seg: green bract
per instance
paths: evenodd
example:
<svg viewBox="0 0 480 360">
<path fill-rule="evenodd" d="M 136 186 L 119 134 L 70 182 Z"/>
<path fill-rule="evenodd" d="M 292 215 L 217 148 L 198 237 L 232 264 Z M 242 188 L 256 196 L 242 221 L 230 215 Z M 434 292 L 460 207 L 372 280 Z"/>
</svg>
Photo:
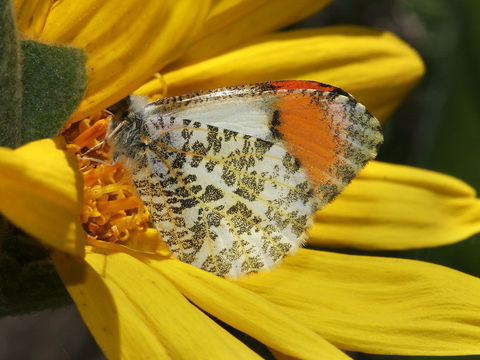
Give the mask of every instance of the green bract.
<svg viewBox="0 0 480 360">
<path fill-rule="evenodd" d="M 65 46 L 55 46 L 41 43 L 31 40 L 22 40 L 18 38 L 10 2 L 2 0 L 0 13 L 0 145 L 14 147 L 35 140 L 56 135 L 63 125 L 78 106 L 85 93 L 87 81 L 86 65 L 86 56 L 83 50 Z"/>
<path fill-rule="evenodd" d="M 0 145 L 14 147 L 20 145 L 21 141 L 20 133 L 21 123 L 21 105 L 22 99 L 20 55 L 19 46 L 17 39 L 15 23 L 10 2 L 11 1 L 0 1 Z"/>
<path fill-rule="evenodd" d="M 23 57 L 22 68 L 23 97 L 22 106 L 22 139 L 24 143 L 43 138 L 55 136 L 62 126 L 78 106 L 85 93 L 87 81 L 87 76 L 85 67 L 86 55 L 82 50 L 71 47 L 46 45 L 35 41 L 29 40 L 20 42 Z"/>
</svg>

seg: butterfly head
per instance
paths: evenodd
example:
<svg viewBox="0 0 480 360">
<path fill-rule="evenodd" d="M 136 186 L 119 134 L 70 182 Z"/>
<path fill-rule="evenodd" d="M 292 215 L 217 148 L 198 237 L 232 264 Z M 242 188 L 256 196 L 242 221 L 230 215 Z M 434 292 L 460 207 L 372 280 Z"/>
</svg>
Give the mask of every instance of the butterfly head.
<svg viewBox="0 0 480 360">
<path fill-rule="evenodd" d="M 145 144 L 142 140 L 142 134 L 144 131 L 144 108 L 147 103 L 147 99 L 141 96 L 130 95 L 108 108 L 113 115 L 108 127 L 107 134 L 107 142 L 111 145 L 112 149 L 113 160 L 116 161 L 119 157 L 123 155 L 129 158 L 135 158 L 135 154 L 144 150 Z"/>
</svg>

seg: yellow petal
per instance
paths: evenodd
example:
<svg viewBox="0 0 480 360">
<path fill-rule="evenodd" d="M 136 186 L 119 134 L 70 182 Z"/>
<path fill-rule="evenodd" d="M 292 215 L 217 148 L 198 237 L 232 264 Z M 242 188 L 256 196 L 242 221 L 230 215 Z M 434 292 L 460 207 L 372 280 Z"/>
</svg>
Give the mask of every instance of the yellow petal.
<svg viewBox="0 0 480 360">
<path fill-rule="evenodd" d="M 171 68 L 177 68 L 215 56 L 238 46 L 257 37 L 285 27 L 298 21 L 318 11 L 331 1 L 329 0 L 272 0 L 268 1 L 262 0 L 224 0 L 216 3 L 211 10 L 199 36 L 182 57 L 172 64 Z"/>
<path fill-rule="evenodd" d="M 168 246 L 162 239 L 158 232 L 155 228 L 149 228 L 145 231 L 142 231 L 131 234 L 127 240 L 122 242 L 122 245 L 128 248 L 138 252 L 161 255 L 165 257 L 173 256 Z"/>
<path fill-rule="evenodd" d="M 35 38 L 42 32 L 48 15 L 54 0 L 25 0 L 23 1 L 16 1 L 17 27 L 21 32 L 31 38 Z"/>
<path fill-rule="evenodd" d="M 480 199 L 476 198 L 475 190 L 463 182 L 450 176 L 431 171 L 410 167 L 377 162 L 371 162 L 333 202 L 316 214 L 314 226 L 310 230 L 309 244 L 315 245 L 339 247 L 352 247 L 364 249 L 407 249 L 443 245 L 452 243 L 465 239 L 474 234 L 480 232 Z"/>
<path fill-rule="evenodd" d="M 349 357 L 315 334 L 306 327 L 297 323 L 283 313 L 274 305 L 263 298 L 236 285 L 235 280 L 231 282 L 174 259 L 163 261 L 151 261 L 150 265 L 171 281 L 181 293 L 199 307 L 226 323 L 257 339 L 269 347 L 299 359 L 348 359 Z M 144 255 L 137 255 L 147 263 L 151 257 Z"/>
<path fill-rule="evenodd" d="M 287 258 L 284 264 L 269 273 L 262 273 L 239 280 L 239 284 L 276 304 L 294 319 L 306 325 L 342 349 L 377 354 L 418 355 L 457 355 L 480 354 L 480 279 L 465 274 L 442 266 L 411 260 L 345 255 L 305 249 L 300 249 L 296 255 Z"/>
<path fill-rule="evenodd" d="M 73 118 L 81 118 L 114 103 L 130 93 L 152 76 L 158 70 L 181 55 L 207 14 L 210 1 L 200 1 L 178 0 L 160 1 L 152 0 L 140 2 L 134 0 L 122 1 L 121 7 L 117 1 L 109 0 L 101 2 L 94 0 L 66 1 L 57 2 L 50 13 L 41 36 L 43 40 L 67 43 L 85 50 L 88 55 L 87 67 L 89 74 L 89 81 L 86 96 Z"/>
<path fill-rule="evenodd" d="M 104 249 L 87 247 L 85 259 L 76 259 L 56 252 L 53 257 L 55 266 L 87 325 L 108 359 L 127 358 L 154 359 L 260 359 L 257 355 L 200 311 L 183 297 L 168 280 L 145 264 L 125 253 Z"/>
<path fill-rule="evenodd" d="M 45 139 L 29 143 L 15 150 L 0 147 L 0 211 L 13 223 L 44 243 L 59 250 L 73 254 L 84 255 L 85 233 L 79 221 L 80 212 L 83 205 L 83 180 L 78 170 L 75 156 L 65 149 L 65 143 L 62 137 L 51 139 Z"/>
<path fill-rule="evenodd" d="M 163 78 L 168 87 L 168 96 L 181 94 L 203 89 L 208 89 L 237 84 L 286 79 L 301 79 L 318 81 L 338 86 L 351 93 L 380 119 L 385 119 L 401 101 L 405 95 L 424 73 L 423 63 L 414 49 L 390 33 L 359 27 L 351 27 L 333 27 L 322 29 L 292 31 L 270 35 L 231 52 L 163 74 Z M 163 84 L 160 80 L 154 79 L 140 88 L 137 92 L 149 95 L 158 93 Z"/>
</svg>

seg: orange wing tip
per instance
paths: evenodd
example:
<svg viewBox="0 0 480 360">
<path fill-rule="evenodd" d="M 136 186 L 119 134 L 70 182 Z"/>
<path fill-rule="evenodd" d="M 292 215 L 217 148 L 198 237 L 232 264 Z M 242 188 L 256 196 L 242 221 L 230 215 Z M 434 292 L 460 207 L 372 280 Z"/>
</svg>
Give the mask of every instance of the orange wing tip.
<svg viewBox="0 0 480 360">
<path fill-rule="evenodd" d="M 308 81 L 288 81 L 268 83 L 282 90 L 299 89 L 279 96 L 274 105 L 277 111 L 271 123 L 274 130 L 285 143 L 289 152 L 297 158 L 301 166 L 305 168 L 313 184 L 320 206 L 329 202 L 344 188 L 366 163 L 377 155 L 377 151 L 383 140 L 380 125 L 377 119 L 370 114 L 365 107 L 344 91 L 335 87 Z M 334 91 L 325 90 L 330 88 Z"/>
</svg>

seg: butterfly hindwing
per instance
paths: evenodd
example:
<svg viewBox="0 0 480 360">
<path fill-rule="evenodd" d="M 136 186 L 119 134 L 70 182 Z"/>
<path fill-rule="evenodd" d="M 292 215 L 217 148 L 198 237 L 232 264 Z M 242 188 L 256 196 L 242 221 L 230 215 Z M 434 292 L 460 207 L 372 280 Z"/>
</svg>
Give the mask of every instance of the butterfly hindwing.
<svg viewBox="0 0 480 360">
<path fill-rule="evenodd" d="M 172 251 L 179 259 L 216 274 L 233 276 L 269 268 L 296 249 L 306 237 L 306 231 L 316 206 L 314 197 L 307 175 L 283 146 L 247 135 L 205 124 L 171 117 L 151 119 L 150 129 L 162 129 L 163 134 L 155 139 L 135 163 L 141 165 L 133 168 L 133 180 L 142 199 L 149 209 L 153 222 Z"/>
</svg>

